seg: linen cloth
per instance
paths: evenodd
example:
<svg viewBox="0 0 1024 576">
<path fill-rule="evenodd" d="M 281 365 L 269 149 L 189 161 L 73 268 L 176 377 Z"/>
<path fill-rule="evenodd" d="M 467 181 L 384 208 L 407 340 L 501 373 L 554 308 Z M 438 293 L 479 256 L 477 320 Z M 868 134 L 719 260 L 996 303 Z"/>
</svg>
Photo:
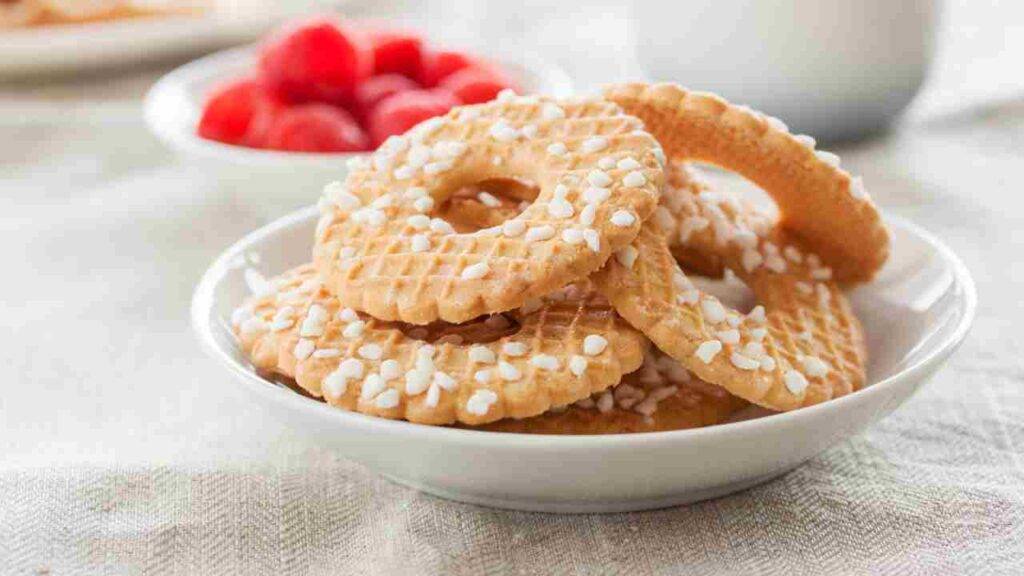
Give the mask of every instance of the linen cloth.
<svg viewBox="0 0 1024 576">
<path fill-rule="evenodd" d="M 731 574 L 1018 574 L 1024 572 L 1024 346 L 1021 336 L 1024 227 L 1024 99 L 914 121 L 894 132 L 838 151 L 888 212 L 909 217 L 941 237 L 963 258 L 978 284 L 980 300 L 975 328 L 959 353 L 917 396 L 884 421 L 776 481 L 738 494 L 684 507 L 643 513 L 571 516 L 509 512 L 444 501 L 391 483 L 335 456 L 264 415 L 222 382 L 228 377 L 193 343 L 186 312 L 192 288 L 211 259 L 234 239 L 262 223 L 261 212 L 239 202 L 208 174 L 179 163 L 146 133 L 138 111 L 138 96 L 157 70 L 38 90 L 23 87 L 0 92 L 0 362 L 7 376 L 0 392 L 0 574 Z"/>
</svg>

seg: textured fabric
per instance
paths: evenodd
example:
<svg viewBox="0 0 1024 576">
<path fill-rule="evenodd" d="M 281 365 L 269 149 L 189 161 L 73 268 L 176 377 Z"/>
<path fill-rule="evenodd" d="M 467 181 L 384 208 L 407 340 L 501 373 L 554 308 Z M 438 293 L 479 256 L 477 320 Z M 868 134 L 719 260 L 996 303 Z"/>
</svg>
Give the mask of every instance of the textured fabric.
<svg viewBox="0 0 1024 576">
<path fill-rule="evenodd" d="M 1019 574 L 1024 572 L 1024 357 L 1021 247 L 1024 243 L 1024 209 L 1020 180 L 1024 157 L 1024 103 L 1010 103 L 905 125 L 894 133 L 839 151 L 888 211 L 909 217 L 942 237 L 963 257 L 979 285 L 980 301 L 974 332 L 944 370 L 897 412 L 851 441 L 842 443 L 781 479 L 739 494 L 685 507 L 637 514 L 566 516 L 506 512 L 449 502 L 397 486 L 318 447 L 271 419 L 222 383 L 227 376 L 198 350 L 188 329 L 187 308 L 192 288 L 208 262 L 234 239 L 262 222 L 264 212 L 197 169 L 178 164 L 143 128 L 135 99 L 146 81 L 135 78 L 99 79 L 86 85 L 0 93 L 0 361 L 6 375 L 0 395 L 0 574 L 503 574 L 570 573 L 593 574 Z M 74 109 L 49 104 L 51 97 L 73 97 Z M 38 97 L 45 103 L 25 108 L 19 100 Z"/>
</svg>

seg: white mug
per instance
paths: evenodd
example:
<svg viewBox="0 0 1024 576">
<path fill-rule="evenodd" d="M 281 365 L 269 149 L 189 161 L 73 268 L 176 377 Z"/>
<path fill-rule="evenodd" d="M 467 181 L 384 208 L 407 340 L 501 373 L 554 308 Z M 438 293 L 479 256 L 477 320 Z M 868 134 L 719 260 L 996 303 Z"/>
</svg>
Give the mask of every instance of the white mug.
<svg viewBox="0 0 1024 576">
<path fill-rule="evenodd" d="M 734 103 L 745 104 L 785 120 L 792 130 L 826 140 L 854 138 L 884 128 L 908 105 L 922 84 L 933 55 L 935 30 L 941 1 L 935 0 L 691 0 L 684 2 L 640 1 L 634 5 L 638 63 L 649 80 L 674 81 L 688 88 L 716 92 Z"/>
</svg>

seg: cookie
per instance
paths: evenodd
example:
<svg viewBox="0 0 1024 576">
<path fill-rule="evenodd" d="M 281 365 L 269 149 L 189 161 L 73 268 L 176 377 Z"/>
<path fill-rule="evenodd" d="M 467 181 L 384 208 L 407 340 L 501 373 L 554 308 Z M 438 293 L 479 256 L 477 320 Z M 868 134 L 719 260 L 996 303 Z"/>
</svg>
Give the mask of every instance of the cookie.
<svg viewBox="0 0 1024 576">
<path fill-rule="evenodd" d="M 547 98 L 506 96 L 487 104 L 456 108 L 445 116 L 423 122 L 404 136 L 392 138 L 368 161 L 355 161 L 344 183 L 327 186 L 313 259 L 325 282 L 343 306 L 360 310 L 380 319 L 425 324 L 435 321 L 464 322 L 484 314 L 510 310 L 588 275 L 603 265 L 615 250 L 629 243 L 655 208 L 663 181 L 662 150 L 637 119 L 623 113 L 617 105 L 600 99 L 560 101 Z M 452 193 L 468 185 L 492 179 L 518 179 L 533 182 L 539 192 L 529 208 L 498 226 L 460 235 L 451 224 L 437 217 L 437 209 Z"/>
<path fill-rule="evenodd" d="M 232 325 L 243 349 L 256 368 L 291 377 L 312 396 L 324 398 L 330 405 L 378 416 L 428 424 L 480 424 L 508 417 L 522 418 L 541 414 L 553 406 L 569 404 L 612 386 L 640 366 L 647 340 L 614 312 L 606 300 L 583 283 L 560 290 L 523 308 L 457 325 L 439 322 L 424 327 L 378 320 L 345 307 L 324 287 L 312 265 L 304 265 L 273 279 L 267 292 L 252 297 L 232 315 Z"/>
<path fill-rule="evenodd" d="M 866 281 L 872 278 L 889 256 L 889 233 L 860 179 L 841 169 L 838 157 L 831 153 L 815 150 L 813 137 L 790 134 L 782 122 L 707 93 L 689 92 L 674 84 L 624 84 L 608 87 L 604 93 L 606 98 L 620 105 L 626 112 L 642 119 L 647 130 L 659 140 L 668 156 L 678 161 L 693 161 L 710 163 L 738 173 L 759 186 L 774 199 L 779 208 L 782 226 L 811 246 L 833 270 L 835 279 L 842 281 Z"/>
<path fill-rule="evenodd" d="M 542 415 L 524 419 L 506 419 L 476 428 L 490 431 L 541 434 L 587 435 L 650 432 L 689 429 L 722 423 L 749 404 L 717 386 L 708 384 L 694 377 L 676 361 L 653 349 L 647 354 L 640 370 L 625 376 L 618 385 L 569 406 L 553 409 Z"/>
<path fill-rule="evenodd" d="M 846 297 L 830 277 L 831 271 L 798 240 L 780 226 L 756 233 L 742 224 L 750 220 L 741 204 L 722 194 L 701 194 L 679 201 L 675 216 L 686 225 L 686 244 L 696 252 L 715 254 L 751 288 L 760 304 L 745 315 L 722 304 L 718 299 L 697 289 L 679 266 L 669 248 L 666 234 L 655 224 L 645 225 L 632 245 L 622 250 L 592 279 L 624 318 L 649 337 L 657 347 L 674 358 L 703 380 L 719 385 L 738 397 L 773 410 L 791 410 L 847 394 L 863 386 L 866 354 L 861 326 L 853 314 Z M 679 170 L 678 164 L 670 163 L 668 171 Z"/>
</svg>

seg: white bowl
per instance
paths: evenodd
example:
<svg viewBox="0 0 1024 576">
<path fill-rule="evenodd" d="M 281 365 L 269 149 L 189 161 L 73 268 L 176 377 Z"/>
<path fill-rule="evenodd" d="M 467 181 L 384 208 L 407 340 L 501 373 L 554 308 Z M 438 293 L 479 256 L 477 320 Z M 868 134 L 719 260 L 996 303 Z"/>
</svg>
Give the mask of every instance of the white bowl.
<svg viewBox="0 0 1024 576">
<path fill-rule="evenodd" d="M 223 380 L 237 386 L 247 401 L 260 402 L 271 416 L 283 420 L 315 441 L 396 481 L 445 498 L 498 507 L 547 512 L 609 512 L 657 508 L 714 497 L 745 488 L 779 476 L 892 412 L 937 370 L 965 337 L 975 312 L 976 296 L 973 283 L 960 259 L 934 237 L 904 219 L 890 218 L 895 254 L 875 282 L 851 291 L 852 302 L 866 329 L 870 358 L 868 387 L 845 397 L 797 411 L 700 429 L 627 435 L 561 437 L 487 432 L 412 424 L 343 411 L 303 396 L 258 376 L 243 357 L 228 327 L 229 314 L 249 293 L 238 261 L 251 251 L 260 254 L 264 274 L 277 273 L 308 260 L 317 213 L 310 207 L 287 216 L 240 239 L 214 262 L 196 288 L 191 310 L 194 328 L 203 346 L 231 374 Z"/>
<path fill-rule="evenodd" d="M 196 130 L 205 100 L 212 88 L 222 82 L 254 72 L 256 68 L 255 47 L 247 46 L 210 55 L 187 64 L 167 74 L 151 88 L 145 100 L 144 111 L 146 122 L 153 133 L 195 167 L 216 177 L 221 185 L 239 204 L 269 218 L 315 202 L 326 183 L 346 177 L 346 160 L 360 154 L 346 153 L 318 154 L 262 150 L 229 145 L 200 138 Z M 528 54 L 517 53 L 515 59 L 493 58 L 525 92 L 562 97 L 572 93 L 572 82 L 561 68 Z"/>
</svg>

